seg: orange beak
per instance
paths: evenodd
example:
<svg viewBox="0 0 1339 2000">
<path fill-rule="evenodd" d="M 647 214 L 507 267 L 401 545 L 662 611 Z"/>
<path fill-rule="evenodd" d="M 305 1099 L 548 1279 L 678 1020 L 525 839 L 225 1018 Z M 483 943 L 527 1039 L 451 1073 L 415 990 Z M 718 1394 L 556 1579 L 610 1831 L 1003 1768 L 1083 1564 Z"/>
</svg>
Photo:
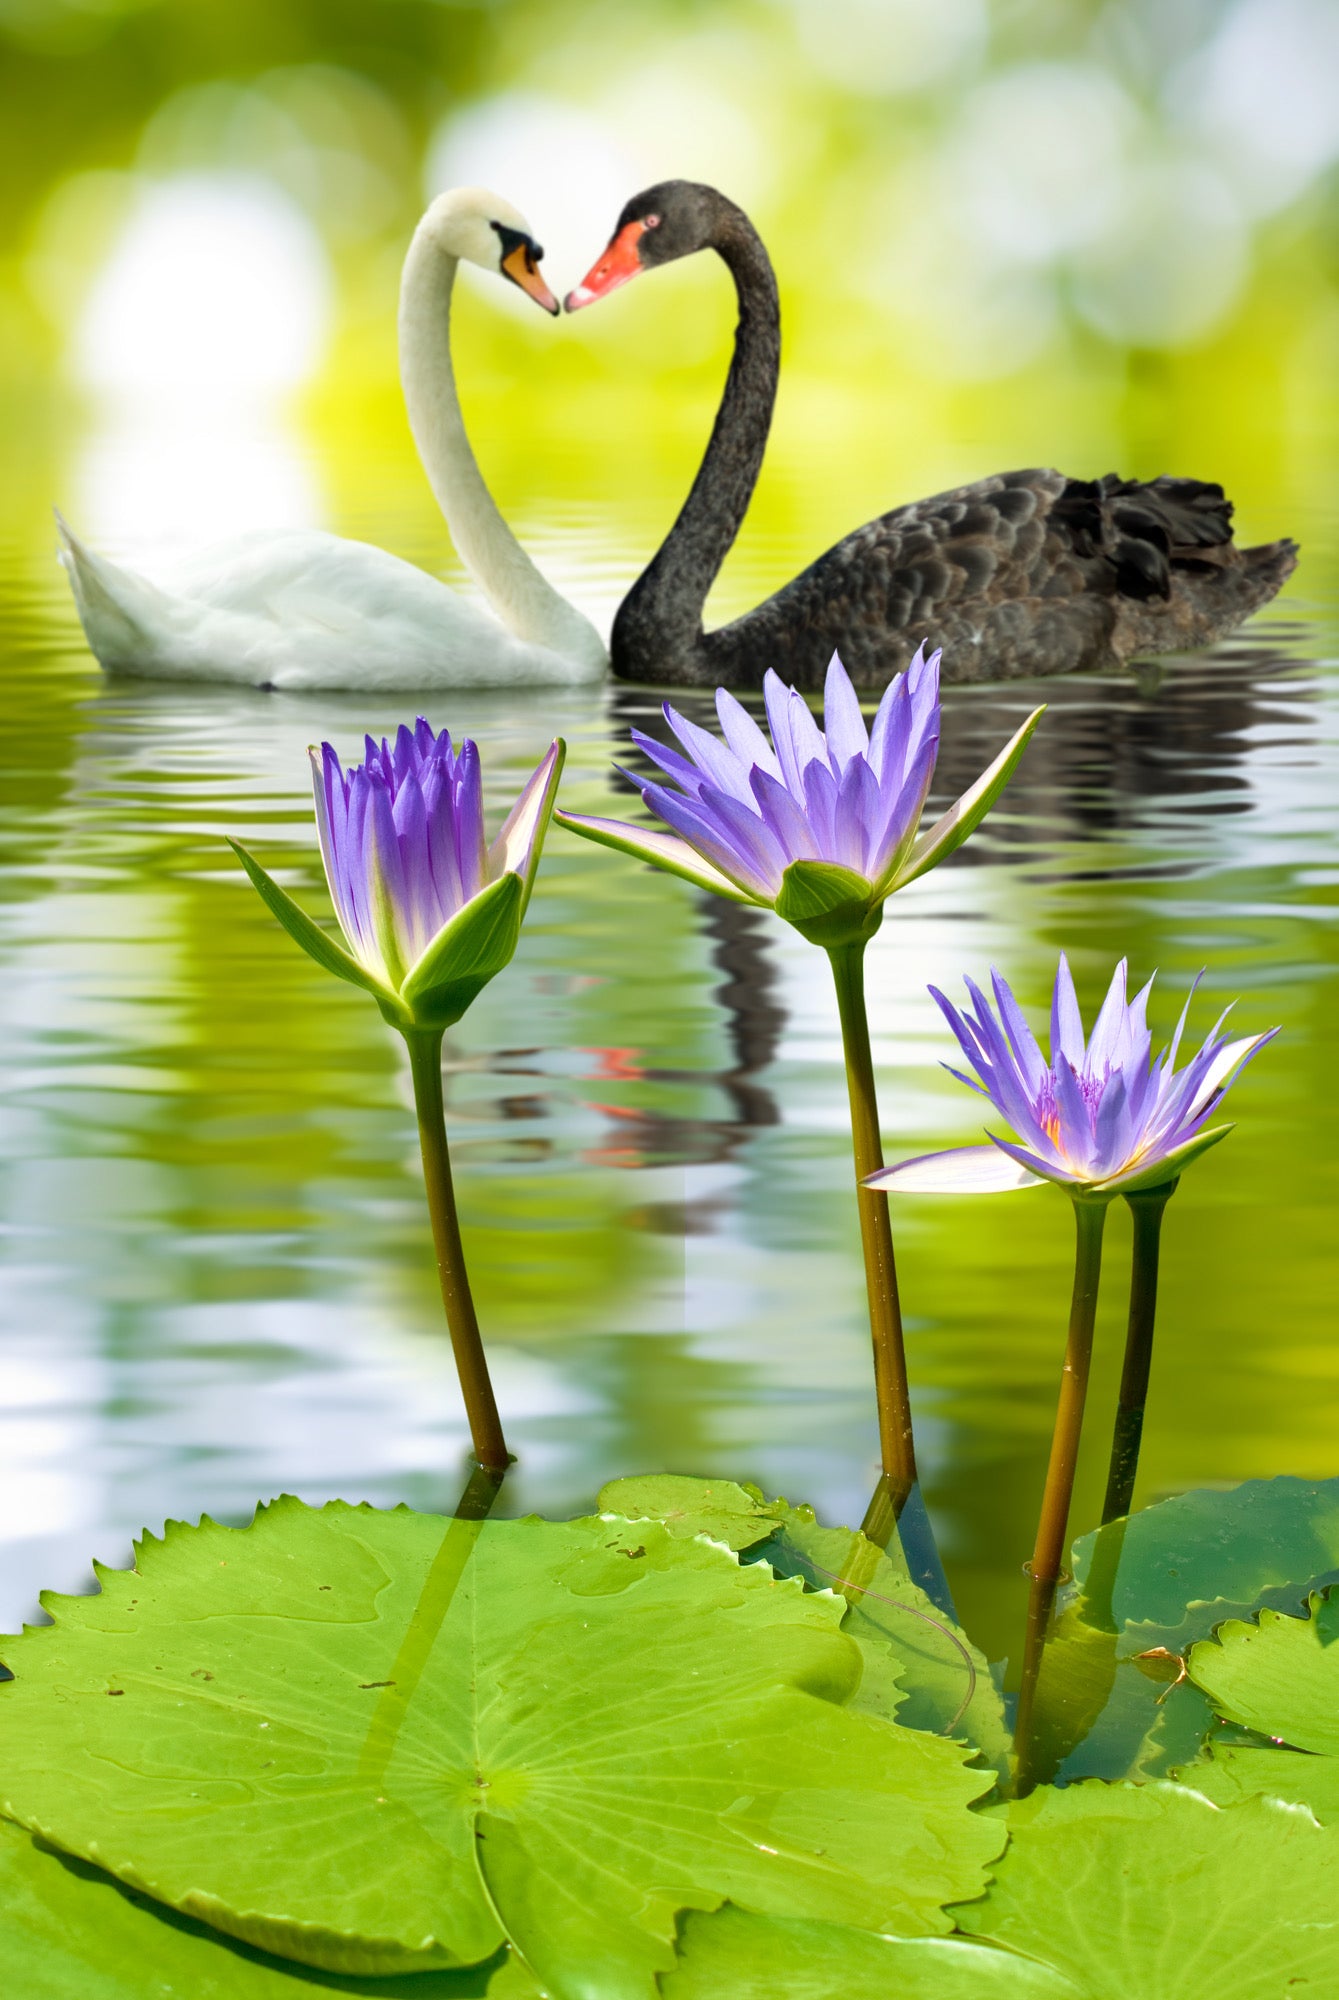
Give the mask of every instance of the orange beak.
<svg viewBox="0 0 1339 2000">
<path fill-rule="evenodd" d="M 522 243 L 502 259 L 501 271 L 538 303 L 544 310 L 556 316 L 561 310 L 559 302 L 544 281 L 533 253 L 528 244 Z"/>
<path fill-rule="evenodd" d="M 618 232 L 578 287 L 568 294 L 564 302 L 567 311 L 571 313 L 605 297 L 640 274 L 642 269 L 637 247 L 647 225 L 642 221 L 633 221 Z"/>
</svg>

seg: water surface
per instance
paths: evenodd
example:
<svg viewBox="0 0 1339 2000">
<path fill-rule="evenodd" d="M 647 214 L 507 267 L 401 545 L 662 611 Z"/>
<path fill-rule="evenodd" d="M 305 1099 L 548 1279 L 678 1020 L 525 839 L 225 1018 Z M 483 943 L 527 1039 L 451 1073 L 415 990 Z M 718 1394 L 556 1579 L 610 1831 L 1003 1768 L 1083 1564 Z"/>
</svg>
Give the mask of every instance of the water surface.
<svg viewBox="0 0 1339 2000">
<path fill-rule="evenodd" d="M 32 1613 L 38 1587 L 84 1588 L 89 1557 L 124 1563 L 133 1533 L 203 1512 L 237 1523 L 274 1492 L 440 1507 L 458 1491 L 466 1436 L 430 1262 L 405 1064 L 370 1002 L 312 967 L 273 924 L 222 843 L 240 837 L 314 909 L 325 910 L 303 750 L 324 735 L 344 751 L 413 714 L 416 701 L 252 693 L 103 679 L 86 651 L 37 515 L 0 558 L 0 1320 L 0 1628 Z M 555 832 L 517 959 L 447 1039 L 447 1101 L 467 1243 L 517 1469 L 504 1504 L 558 1514 L 588 1509 L 603 1478 L 661 1467 L 750 1478 L 843 1520 L 859 1519 L 875 1472 L 876 1439 L 838 1033 L 825 958 L 783 926 Z M 888 1156 L 968 1141 L 981 1129 L 975 1102 L 937 1066 L 952 1046 L 925 989 L 999 964 L 1032 1009 L 1042 1009 L 1062 945 L 1091 1007 L 1124 952 L 1137 978 L 1161 968 L 1151 1014 L 1164 1035 L 1201 967 L 1200 1027 L 1237 995 L 1240 1031 L 1284 1027 L 1233 1095 L 1238 1132 L 1185 1180 L 1167 1224 L 1161 1329 L 1138 1498 L 1278 1472 L 1339 1474 L 1336 942 L 1339 806 L 1332 523 L 1300 493 L 1286 523 L 1308 546 L 1290 597 L 1217 653 L 1040 691 L 1053 706 L 1003 806 L 963 854 L 897 900 L 869 955 L 871 1008 Z M 1060 1359 L 1072 1243 L 1067 1203 L 1039 1192 L 973 1201 L 906 1201 L 895 1208 L 925 1482 L 962 1611 L 992 1652 L 1012 1651 Z M 555 732 L 568 737 L 567 804 L 610 813 L 631 803 L 610 768 L 632 722 L 655 727 L 655 692 L 614 686 L 564 696 L 471 692 L 425 703 L 432 722 L 479 738 L 498 814 Z M 544 544 L 565 586 L 603 617 L 675 497 L 654 491 L 635 520 L 575 512 Z M 948 693 L 937 801 L 965 786 L 1039 696 L 1020 684 Z M 1074 1527 L 1095 1519 L 1122 1332 L 1126 1215 L 1113 1214 L 1092 1415 Z M 433 564 L 420 502 L 371 476 L 338 524 Z M 814 549 L 756 532 L 721 604 L 741 606 Z"/>
</svg>

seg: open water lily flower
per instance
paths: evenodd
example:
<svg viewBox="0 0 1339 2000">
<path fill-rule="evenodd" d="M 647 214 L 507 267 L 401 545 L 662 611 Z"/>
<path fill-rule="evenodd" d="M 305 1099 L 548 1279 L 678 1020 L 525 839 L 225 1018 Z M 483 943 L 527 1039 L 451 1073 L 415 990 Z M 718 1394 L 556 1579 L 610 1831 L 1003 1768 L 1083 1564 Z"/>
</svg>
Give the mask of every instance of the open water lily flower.
<svg viewBox="0 0 1339 2000">
<path fill-rule="evenodd" d="M 729 691 L 716 691 L 721 738 L 665 705 L 664 712 L 681 750 L 634 730 L 633 739 L 669 782 L 638 783 L 643 800 L 671 829 L 670 833 L 609 819 L 558 812 L 558 823 L 736 901 L 774 909 L 814 942 L 830 947 L 864 941 L 879 927 L 884 899 L 940 862 L 969 836 L 1005 786 L 1043 710 L 1035 710 L 980 779 L 924 834 L 919 828 L 939 749 L 939 651 L 927 658 L 922 645 L 907 670 L 891 681 L 868 730 L 853 686 L 835 652 L 826 676 L 824 730 L 819 729 L 803 697 L 769 670 L 763 687 L 771 741 Z"/>
<path fill-rule="evenodd" d="M 1131 1001 L 1127 997 L 1127 964 L 1121 960 L 1087 1041 L 1068 963 L 1061 955 L 1054 989 L 1048 1062 L 1004 979 L 992 971 L 995 1007 L 969 978 L 972 1008 L 961 1013 L 936 988 L 930 988 L 976 1076 L 949 1072 L 989 1099 L 1018 1136 L 1014 1140 L 987 1134 L 991 1142 L 913 1159 L 870 1176 L 866 1185 L 901 1192 L 995 1192 L 1054 1182 L 1081 1196 L 1127 1194 L 1172 1183 L 1189 1162 L 1227 1135 L 1230 1124 L 1204 1129 L 1238 1073 L 1279 1029 L 1232 1041 L 1221 1036 L 1224 1015 L 1183 1068 L 1175 1067 L 1190 1003 L 1188 998 L 1169 1048 L 1153 1061 L 1145 1011 L 1152 980 Z"/>
<path fill-rule="evenodd" d="M 367 737 L 365 761 L 344 770 L 331 744 L 310 752 L 319 838 L 329 888 L 348 951 L 311 919 L 236 842 L 231 842 L 264 900 L 295 940 L 327 969 L 373 993 L 386 1019 L 402 1031 L 442 1029 L 458 1020 L 485 984 L 508 964 L 515 951 L 565 755 L 561 739 L 555 742 L 526 785 L 494 841 L 488 842 L 484 823 L 480 759 L 476 745 L 466 738 L 456 749 L 447 730 L 438 734 L 420 717 L 412 731 L 402 724 L 393 745 Z"/>
</svg>

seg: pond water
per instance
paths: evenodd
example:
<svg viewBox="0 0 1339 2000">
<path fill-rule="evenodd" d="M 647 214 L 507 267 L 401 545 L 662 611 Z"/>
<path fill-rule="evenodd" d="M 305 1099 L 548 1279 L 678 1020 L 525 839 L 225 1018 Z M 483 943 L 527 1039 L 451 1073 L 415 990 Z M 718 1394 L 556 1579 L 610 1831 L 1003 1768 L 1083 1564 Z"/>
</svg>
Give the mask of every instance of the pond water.
<svg viewBox="0 0 1339 2000">
<path fill-rule="evenodd" d="M 655 725 L 655 692 L 619 686 L 563 695 L 466 693 L 434 700 L 282 695 L 104 680 L 86 651 L 38 515 L 0 554 L 0 1260 L 0 1628 L 32 1613 L 38 1587 L 85 1588 L 90 1557 L 123 1564 L 133 1533 L 203 1512 L 237 1523 L 274 1492 L 448 1507 L 458 1492 L 466 1437 L 430 1261 L 405 1061 L 369 1003 L 304 960 L 267 915 L 222 843 L 240 837 L 315 909 L 325 910 L 303 749 L 324 735 L 345 752 L 416 712 L 480 740 L 495 811 L 559 729 L 571 745 L 564 800 L 581 811 L 620 811 L 628 796 L 610 770 L 632 722 Z M 606 1477 L 660 1468 L 750 1478 L 839 1520 L 859 1520 L 874 1479 L 876 1438 L 838 1032 L 826 960 L 785 927 L 555 832 L 517 959 L 447 1040 L 447 1100 L 467 1244 L 517 1470 L 503 1497 L 507 1511 L 581 1512 Z M 1236 995 L 1241 1032 L 1284 1027 L 1233 1094 L 1238 1132 L 1186 1179 L 1167 1220 L 1159 1348 L 1137 1498 L 1274 1473 L 1339 1474 L 1337 905 L 1339 752 L 1332 524 L 1303 492 L 1265 532 L 1297 532 L 1306 557 L 1288 597 L 1228 646 L 1117 679 L 1049 684 L 1050 713 L 1004 803 L 965 852 L 896 901 L 870 954 L 870 1000 L 888 1157 L 969 1141 L 980 1129 L 974 1101 L 937 1066 L 952 1046 L 925 988 L 1000 965 L 1031 1009 L 1042 1008 L 1061 946 L 1091 1007 L 1123 951 L 1138 978 L 1159 967 L 1152 1016 L 1165 1035 L 1201 966 L 1200 1027 Z M 1017 1651 L 1028 1553 L 1061 1354 L 1073 1232 L 1066 1202 L 1040 1191 L 972 1201 L 907 1200 L 895 1208 L 925 1487 L 962 1615 L 993 1656 Z M 630 517 L 573 519 L 560 580 L 604 617 L 678 489 L 677 472 Z M 1123 1325 L 1128 1216 L 1114 1212 L 1076 1533 L 1096 1520 Z M 1039 696 L 1019 685 L 949 692 L 936 800 L 961 790 Z M 336 524 L 439 566 L 439 541 L 375 462 Z M 740 607 L 818 546 L 801 510 L 771 537 L 756 533 L 720 604 Z"/>
</svg>

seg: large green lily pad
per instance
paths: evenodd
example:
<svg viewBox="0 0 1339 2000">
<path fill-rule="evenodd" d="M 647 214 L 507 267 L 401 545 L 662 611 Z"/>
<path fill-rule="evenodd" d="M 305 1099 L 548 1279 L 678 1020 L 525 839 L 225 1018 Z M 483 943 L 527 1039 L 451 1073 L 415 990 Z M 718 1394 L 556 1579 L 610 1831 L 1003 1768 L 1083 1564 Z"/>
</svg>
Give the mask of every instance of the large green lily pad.
<svg viewBox="0 0 1339 2000">
<path fill-rule="evenodd" d="M 815 1589 L 832 1589 L 850 1606 L 841 1628 L 871 1654 L 885 1652 L 895 1676 L 897 1719 L 901 1724 L 970 1742 L 999 1772 L 1007 1772 L 1012 1741 L 1000 1691 L 987 1659 L 911 1578 L 895 1539 L 888 1554 L 857 1530 L 822 1527 L 810 1508 L 774 1503 L 780 1513 L 775 1533 L 755 1551 L 781 1575 L 799 1574 Z M 871 1671 L 856 1698 L 877 1711 L 879 1676 Z"/>
<path fill-rule="evenodd" d="M 758 1488 L 726 1480 L 708 1480 L 680 1474 L 656 1474 L 623 1478 L 607 1483 L 600 1491 L 598 1502 L 601 1511 L 630 1519 L 651 1519 L 663 1523 L 676 1537 L 689 1538 L 703 1533 L 738 1552 L 766 1539 L 773 1531 L 779 1516 L 777 1503 L 768 1503 Z"/>
<path fill-rule="evenodd" d="M 1235 1804 L 1248 1797 L 1261 1795 L 1304 1806 L 1325 1826 L 1339 1821 L 1339 1757 L 1312 1755 L 1293 1750 L 1213 1742 L 1203 1757 L 1175 1772 L 1176 1779 L 1223 1806 Z"/>
<path fill-rule="evenodd" d="M 1321 1828 L 1305 1815 L 1272 1799 L 1253 1798 L 1224 1811 L 1193 1791 L 1163 1782 L 1140 1787 L 1089 1782 L 1061 1790 L 1042 1788 L 1008 1810 L 1011 1843 L 985 1899 L 956 1911 L 962 1929 L 1042 1961 L 1066 1976 L 1090 2000 L 1279 2000 L 1295 1991 L 1329 1995 L 1339 1990 L 1339 1828 Z"/>
<path fill-rule="evenodd" d="M 764 1498 L 757 1488 L 675 1475 L 655 1475 L 614 1481 L 601 1490 L 600 1506 L 632 1516 L 662 1521 L 676 1536 L 706 1534 L 769 1564 L 781 1575 L 802 1577 L 814 1590 L 830 1589 L 845 1598 L 850 1608 L 841 1628 L 863 1648 L 867 1662 L 854 1705 L 917 1728 L 969 1741 L 1001 1772 L 1007 1769 L 1011 1741 L 998 1686 L 986 1658 L 912 1579 L 896 1534 L 886 1552 L 855 1529 L 822 1527 L 811 1508 Z"/>
<path fill-rule="evenodd" d="M 838 1628 L 845 1607 L 702 1540 L 679 1540 L 651 1521 L 471 1521 L 283 1499 L 246 1530 L 173 1526 L 162 1541 L 146 1539 L 133 1572 L 100 1571 L 100 1595 L 43 1600 L 55 1622 L 0 1646 L 15 1681 L 0 1689 L 0 1810 L 65 1850 L 95 1862 L 129 1885 L 264 1949 L 337 1971 L 383 1974 L 484 1961 L 509 1941 L 555 1998 L 652 2000 L 656 1973 L 670 1968 L 677 1913 L 733 1900 L 746 1907 L 920 1936 L 948 1929 L 942 1903 L 975 1892 L 1005 1830 L 967 1809 L 989 1783 L 956 1746 L 842 1707 L 859 1685 L 862 1653 Z"/>
<path fill-rule="evenodd" d="M 715 1915 L 690 1915 L 682 1930 L 677 1968 L 660 1982 L 664 2000 L 1077 2000 L 1076 1988 L 1052 1969 L 1003 1951 L 952 1939 L 895 1940 L 829 1924 L 761 1917 L 728 1906 Z"/>
<path fill-rule="evenodd" d="M 1213 1640 L 1193 1646 L 1188 1657 L 1188 1675 L 1207 1693 L 1219 1715 L 1302 1750 L 1339 1756 L 1339 1593 L 1316 1594 L 1309 1599 L 1309 1616 L 1297 1619 L 1266 1608 L 1254 1622 L 1227 1621 Z"/>
<path fill-rule="evenodd" d="M 14 1823 L 0 1821 L 0 1990 L 12 2000 L 320 2000 L 321 1995 L 383 1996 L 388 2000 L 542 2000 L 541 1988 L 507 1950 L 483 1966 L 387 1979 L 358 1978 L 323 1972 L 264 1954 L 129 1891 L 87 1863 L 44 1849 Z"/>
</svg>

